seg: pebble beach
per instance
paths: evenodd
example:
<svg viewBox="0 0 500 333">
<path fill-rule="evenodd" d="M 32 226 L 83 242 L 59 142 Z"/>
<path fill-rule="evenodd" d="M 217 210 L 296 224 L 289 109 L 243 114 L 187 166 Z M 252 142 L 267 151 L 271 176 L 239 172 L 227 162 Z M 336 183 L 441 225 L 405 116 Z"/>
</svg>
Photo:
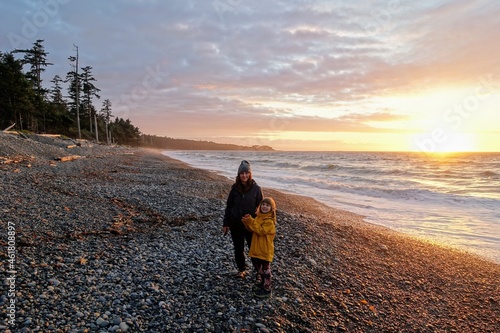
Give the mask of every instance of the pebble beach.
<svg viewBox="0 0 500 333">
<path fill-rule="evenodd" d="M 235 271 L 231 239 L 221 231 L 226 198 L 232 182 L 223 176 L 192 168 L 181 162 L 165 156 L 158 150 L 101 145 L 52 137 L 34 136 L 24 137 L 0 132 L 0 231 L 0 273 L 3 278 L 0 296 L 0 331 L 7 332 L 380 332 L 500 332 L 500 265 L 471 254 L 415 239 L 363 221 L 362 216 L 328 207 L 312 199 L 263 188 L 264 195 L 273 197 L 277 203 L 278 213 L 275 260 L 272 264 L 274 287 L 272 297 L 262 300 L 252 296 L 252 279 L 240 280 L 233 278 Z"/>
</svg>

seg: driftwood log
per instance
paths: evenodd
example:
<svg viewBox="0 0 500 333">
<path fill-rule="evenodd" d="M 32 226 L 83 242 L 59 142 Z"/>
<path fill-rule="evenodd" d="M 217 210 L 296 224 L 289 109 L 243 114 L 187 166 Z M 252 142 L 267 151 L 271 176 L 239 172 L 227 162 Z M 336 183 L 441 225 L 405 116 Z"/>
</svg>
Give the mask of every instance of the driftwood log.
<svg viewBox="0 0 500 333">
<path fill-rule="evenodd" d="M 81 158 L 83 156 L 75 155 L 69 155 L 71 156 L 56 157 L 55 160 L 63 162 L 71 161 L 77 159 Z"/>
<path fill-rule="evenodd" d="M 13 128 L 16 124 L 17 123 L 15 123 L 11 125 L 2 131 L 6 132 Z"/>
</svg>

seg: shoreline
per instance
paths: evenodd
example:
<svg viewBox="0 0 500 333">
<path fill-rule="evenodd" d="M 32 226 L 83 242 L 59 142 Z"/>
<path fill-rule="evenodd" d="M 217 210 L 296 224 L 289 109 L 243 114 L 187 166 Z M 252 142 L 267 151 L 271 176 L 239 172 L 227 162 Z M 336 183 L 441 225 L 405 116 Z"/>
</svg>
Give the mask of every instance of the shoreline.
<svg viewBox="0 0 500 333">
<path fill-rule="evenodd" d="M 329 207 L 313 199 L 264 188 L 264 194 L 275 197 L 278 205 L 278 232 L 276 240 L 276 258 L 272 265 L 275 281 L 273 297 L 265 302 L 251 297 L 251 282 L 231 279 L 234 269 L 231 241 L 221 233 L 223 209 L 231 181 L 222 176 L 194 168 L 161 154 L 160 150 L 135 149 L 94 146 L 68 151 L 13 141 L 6 144 L 17 149 L 28 149 L 18 163 L 0 164 L 6 206 L 0 212 L 2 227 L 8 220 L 16 225 L 17 266 L 15 327 L 7 322 L 7 295 L 0 300 L 1 312 L 0 325 L 7 331 L 119 332 L 229 332 L 235 330 L 253 332 L 493 332 L 500 331 L 500 265 L 460 251 L 425 243 L 386 228 L 363 221 L 361 216 Z M 83 157 L 67 162 L 53 162 L 54 152 L 62 156 L 76 153 Z M 2 256 L 1 273 L 8 274 L 6 257 Z M 5 141 L 0 137 L 0 155 Z"/>
<path fill-rule="evenodd" d="M 404 191 L 425 192 L 422 188 L 409 189 L 402 185 L 402 190 L 396 185 L 403 181 L 397 176 L 389 176 L 395 193 L 387 190 L 390 194 L 385 194 L 380 180 L 371 182 L 370 172 L 363 173 L 362 179 L 351 184 L 352 170 L 357 160 L 335 164 L 335 168 L 339 168 L 340 179 L 346 178 L 345 184 L 342 180 L 335 180 L 337 176 L 330 178 L 330 170 L 336 158 L 342 161 L 347 157 L 340 155 L 318 156 L 318 162 L 300 162 L 314 158 L 310 153 L 303 155 L 279 155 L 255 153 L 249 155 L 245 152 L 218 152 L 214 153 L 199 151 L 162 151 L 162 154 L 187 163 L 191 166 L 216 173 L 233 179 L 227 164 L 238 163 L 238 158 L 256 162 L 255 178 L 261 186 L 268 187 L 290 194 L 308 196 L 335 209 L 344 210 L 364 216 L 364 222 L 385 227 L 426 242 L 452 248 L 478 256 L 492 262 L 500 264 L 500 236 L 495 228 L 494 207 L 489 204 L 489 211 L 473 200 L 470 204 L 472 208 L 468 211 L 461 210 L 469 205 L 466 200 L 457 207 L 450 206 L 450 198 L 442 198 L 440 192 L 430 192 L 436 197 L 431 201 L 426 201 L 432 194 L 426 193 L 426 200 L 419 194 L 396 194 Z M 375 167 L 376 175 L 385 167 Z M 462 198 L 456 197 L 451 202 L 461 202 Z M 376 159 L 378 152 L 368 159 Z M 369 193 L 362 193 L 360 189 L 367 189 Z M 280 175 L 279 168 L 284 168 L 284 173 Z M 407 168 L 407 164 L 402 164 L 401 169 Z M 344 185 L 332 185 L 337 181 Z M 414 181 L 425 179 L 416 177 Z M 472 216 L 474 210 L 477 215 Z M 394 181 L 392 177 L 399 178 Z M 351 187 L 357 188 L 351 191 Z M 275 159 L 279 160 L 278 165 Z"/>
</svg>

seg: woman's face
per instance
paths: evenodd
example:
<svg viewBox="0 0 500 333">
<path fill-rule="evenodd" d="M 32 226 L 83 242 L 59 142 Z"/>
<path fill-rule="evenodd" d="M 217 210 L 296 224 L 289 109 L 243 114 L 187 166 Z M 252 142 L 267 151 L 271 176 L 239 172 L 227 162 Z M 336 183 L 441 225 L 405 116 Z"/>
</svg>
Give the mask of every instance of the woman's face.
<svg viewBox="0 0 500 333">
<path fill-rule="evenodd" d="M 239 177 L 242 183 L 246 183 L 249 179 L 250 177 L 250 173 L 248 172 L 241 172 L 239 175 Z"/>
</svg>

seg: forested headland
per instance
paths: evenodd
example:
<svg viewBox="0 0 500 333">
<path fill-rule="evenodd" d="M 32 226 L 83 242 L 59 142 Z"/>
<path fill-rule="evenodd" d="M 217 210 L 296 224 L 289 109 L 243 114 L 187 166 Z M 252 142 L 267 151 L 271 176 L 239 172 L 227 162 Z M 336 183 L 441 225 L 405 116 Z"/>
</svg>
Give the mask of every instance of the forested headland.
<svg viewBox="0 0 500 333">
<path fill-rule="evenodd" d="M 44 40 L 38 39 L 30 49 L 17 49 L 5 52 L 0 51 L 0 130 L 9 130 L 21 133 L 50 134 L 59 134 L 70 138 L 91 140 L 103 144 L 115 144 L 170 149 L 266 150 L 273 150 L 267 146 L 256 146 L 248 147 L 238 145 L 163 137 L 145 134 L 129 120 L 112 115 L 112 100 L 105 98 L 100 103 L 102 93 L 94 76 L 92 66 L 80 63 L 79 51 L 76 45 L 69 51 L 68 62 L 68 73 L 55 75 L 50 81 L 50 85 L 45 83 L 41 75 L 47 67 L 53 65 L 49 60 L 43 44 Z"/>
<path fill-rule="evenodd" d="M 229 144 L 217 143 L 210 141 L 179 139 L 142 134 L 141 137 L 141 146 L 146 147 L 166 149 L 185 150 L 247 150 L 270 151 L 274 150 L 272 147 L 264 145 L 242 146 L 243 145 Z"/>
</svg>

